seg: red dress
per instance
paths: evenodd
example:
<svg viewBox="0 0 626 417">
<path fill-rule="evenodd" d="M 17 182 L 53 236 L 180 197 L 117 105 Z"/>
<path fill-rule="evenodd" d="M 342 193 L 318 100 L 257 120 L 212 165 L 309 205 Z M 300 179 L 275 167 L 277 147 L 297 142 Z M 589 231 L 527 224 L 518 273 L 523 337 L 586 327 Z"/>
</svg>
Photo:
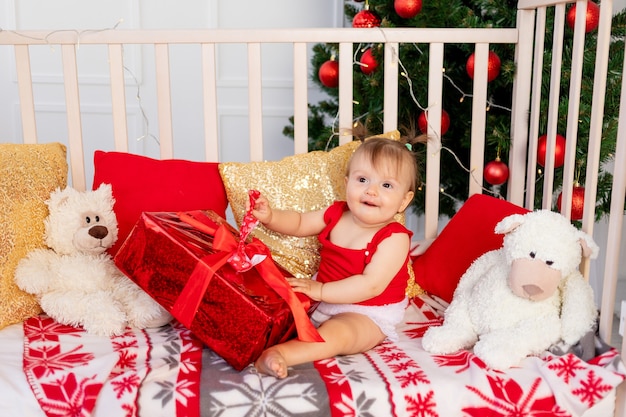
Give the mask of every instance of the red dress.
<svg viewBox="0 0 626 417">
<path fill-rule="evenodd" d="M 379 244 L 393 233 L 407 233 L 411 238 L 412 232 L 398 222 L 390 223 L 379 230 L 364 249 L 349 249 L 337 246 L 329 240 L 330 233 L 348 207 L 346 201 L 337 201 L 327 209 L 324 215 L 324 220 L 327 225 L 318 236 L 321 244 L 319 269 L 317 276 L 317 280 L 322 283 L 340 280 L 353 275 L 361 274 L 366 266 L 371 260 Z M 380 295 L 356 304 L 372 306 L 390 304 L 400 302 L 405 299 L 405 293 L 409 276 L 408 268 L 409 256 L 408 251 L 403 265 L 384 291 Z"/>
</svg>

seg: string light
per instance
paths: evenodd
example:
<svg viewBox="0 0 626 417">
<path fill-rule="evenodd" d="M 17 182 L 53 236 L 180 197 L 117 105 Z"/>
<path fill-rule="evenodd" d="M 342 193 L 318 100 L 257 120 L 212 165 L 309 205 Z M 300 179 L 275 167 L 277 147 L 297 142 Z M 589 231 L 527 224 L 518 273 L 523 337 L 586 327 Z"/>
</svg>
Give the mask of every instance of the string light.
<svg viewBox="0 0 626 417">
<path fill-rule="evenodd" d="M 16 30 L 7 30 L 0 27 L 0 32 L 9 32 L 24 38 L 38 41 L 42 41 L 49 45 L 52 53 L 55 53 L 54 42 L 49 39 L 57 33 L 75 33 L 77 38 L 76 47 L 76 51 L 80 50 L 80 45 L 81 37 L 88 34 L 98 33 L 117 29 L 119 25 L 124 22 L 124 18 L 120 18 L 113 26 L 107 28 L 78 30 L 74 29 L 62 29 L 50 31 L 42 38 L 34 37 L 20 32 Z M 150 126 L 149 119 L 144 108 L 141 93 L 140 83 L 132 70 L 125 65 L 123 65 L 123 70 L 132 77 L 136 90 L 135 98 L 138 103 L 144 127 L 144 134 L 135 139 L 138 141 L 148 138 L 154 139 L 158 146 L 160 144 L 158 139 L 154 134 L 150 133 Z"/>
<path fill-rule="evenodd" d="M 426 113 L 426 121 L 428 126 L 432 127 L 427 112 L 430 106 L 425 107 L 421 105 L 415 94 L 413 87 L 413 81 L 409 75 L 409 71 L 407 70 L 399 56 L 397 49 L 392 46 L 391 51 L 392 62 L 397 63 L 400 68 L 399 75 L 406 80 L 411 98 L 418 108 Z M 467 168 L 453 150 L 442 145 L 441 137 L 437 136 L 437 141 L 440 145 L 438 151 L 445 150 L 450 153 L 461 168 L 468 173 L 474 182 L 480 186 L 482 190 L 497 197 L 502 198 L 499 192 L 500 187 L 489 189 L 483 186 L 474 175 L 474 170 Z M 465 92 L 456 84 L 452 78 L 447 75 L 445 67 L 442 70 L 443 78 L 458 91 L 460 95 L 459 102 L 463 103 L 466 97 L 472 98 L 473 95 Z M 492 107 L 501 109 L 509 112 L 513 111 L 509 108 L 495 103 L 488 97 L 485 111 L 489 112 Z M 330 144 L 336 133 L 336 124 L 340 115 L 336 114 L 331 127 L 331 135 L 328 140 L 325 149 L 328 150 Z M 363 51 L 367 48 L 359 44 L 357 47 L 353 56 L 353 64 L 358 65 L 364 65 L 357 60 L 358 51 Z M 440 193 L 450 198 L 457 203 L 460 203 L 455 197 L 446 193 L 442 186 Z M 353 119 L 354 124 L 366 116 L 367 113 Z M 383 28 L 377 27 L 385 40 L 386 36 Z M 412 44 L 419 53 L 424 54 L 417 44 Z M 333 54 L 330 59 L 334 59 L 335 55 Z M 421 191 L 422 187 L 417 188 Z"/>
</svg>

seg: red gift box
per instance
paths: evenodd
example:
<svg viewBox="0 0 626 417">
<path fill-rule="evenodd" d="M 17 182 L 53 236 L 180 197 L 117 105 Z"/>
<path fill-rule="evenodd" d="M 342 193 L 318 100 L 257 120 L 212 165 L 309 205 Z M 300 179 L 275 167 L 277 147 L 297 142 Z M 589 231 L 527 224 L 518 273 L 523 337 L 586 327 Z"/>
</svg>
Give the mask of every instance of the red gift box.
<svg viewBox="0 0 626 417">
<path fill-rule="evenodd" d="M 291 275 L 272 261 L 269 249 L 256 238 L 242 246 L 235 237 L 239 234 L 224 219 L 212 212 L 197 211 L 185 213 L 143 213 L 136 225 L 116 255 L 115 262 L 119 269 L 135 282 L 234 368 L 240 370 L 255 360 L 265 348 L 289 339 L 296 329 L 301 340 L 323 341 L 308 319 L 307 312 L 310 306 L 308 298 L 293 292 L 284 277 Z M 261 257 L 262 261 L 247 271 L 240 271 L 233 259 L 243 247 L 246 255 L 253 259 Z"/>
</svg>

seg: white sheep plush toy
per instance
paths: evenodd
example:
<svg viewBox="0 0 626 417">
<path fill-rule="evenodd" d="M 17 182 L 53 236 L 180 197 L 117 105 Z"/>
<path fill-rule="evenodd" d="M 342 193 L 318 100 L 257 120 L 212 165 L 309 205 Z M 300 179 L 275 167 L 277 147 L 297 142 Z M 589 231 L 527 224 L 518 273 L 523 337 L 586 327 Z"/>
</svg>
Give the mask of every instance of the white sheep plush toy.
<svg viewBox="0 0 626 417">
<path fill-rule="evenodd" d="M 473 347 L 474 353 L 492 369 L 503 370 L 518 365 L 526 356 L 539 354 L 558 342 L 574 345 L 593 328 L 597 315 L 592 289 L 578 270 L 583 256 L 595 258 L 599 248 L 589 235 L 577 229 L 563 215 L 547 210 L 539 210 L 522 215 L 516 214 L 506 217 L 496 225 L 494 232 L 505 235 L 501 249 L 488 252 L 474 261 L 461 278 L 450 304 L 445 311 L 443 325 L 429 328 L 422 340 L 424 349 L 433 354 L 447 354 Z"/>
<path fill-rule="evenodd" d="M 45 221 L 45 242 L 48 248 L 39 248 L 30 252 L 18 264 L 15 274 L 16 284 L 26 292 L 36 295 L 44 312 L 59 322 L 70 326 L 82 326 L 89 333 L 106 336 L 122 334 L 128 325 L 135 328 L 157 327 L 165 324 L 171 320 L 172 316 L 138 286 L 119 271 L 106 250 L 114 244 L 118 235 L 117 219 L 113 210 L 114 201 L 110 184 L 104 184 L 94 191 L 80 192 L 70 187 L 53 191 L 48 202 L 49 214 Z"/>
</svg>

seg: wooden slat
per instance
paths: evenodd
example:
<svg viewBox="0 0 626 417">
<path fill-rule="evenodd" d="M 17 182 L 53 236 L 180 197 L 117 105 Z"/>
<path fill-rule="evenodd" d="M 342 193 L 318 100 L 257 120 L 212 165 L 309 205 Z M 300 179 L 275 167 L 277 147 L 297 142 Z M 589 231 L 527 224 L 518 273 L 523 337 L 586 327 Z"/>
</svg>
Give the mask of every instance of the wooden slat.
<svg viewBox="0 0 626 417">
<path fill-rule="evenodd" d="M 157 106 L 159 129 L 159 133 L 160 155 L 162 159 L 169 159 L 173 158 L 173 130 L 172 119 L 171 96 L 170 64 L 169 59 L 169 44 L 156 44 L 155 49 L 156 81 L 157 99 Z"/>
<path fill-rule="evenodd" d="M 20 110 L 24 143 L 37 143 L 37 132 L 34 103 L 32 76 L 30 62 L 29 45 L 17 45 L 15 48 L 16 70 L 17 74 L 18 90 L 20 105 Z"/>
<path fill-rule="evenodd" d="M 258 43 L 250 43 L 248 46 L 248 92 L 249 114 L 250 155 L 252 161 L 263 161 L 263 122 L 262 117 L 263 113 L 262 106 L 262 79 L 261 56 L 261 45 Z"/>
<path fill-rule="evenodd" d="M 443 80 L 443 67 L 444 45 L 440 43 L 430 43 L 429 68 L 428 95 L 428 118 L 431 122 L 428 125 L 428 133 L 430 139 L 427 145 L 426 166 L 425 209 L 425 239 L 435 238 L 438 232 L 440 181 L 440 156 L 442 151 L 441 134 L 441 111 Z"/>
<path fill-rule="evenodd" d="M 522 10 L 533 9 L 544 7 L 553 6 L 559 4 L 571 3 L 575 0 L 519 0 L 517 7 Z"/>
<path fill-rule="evenodd" d="M 128 131 L 126 109 L 126 99 L 124 73 L 123 49 L 121 44 L 112 44 L 108 46 L 109 54 L 109 61 L 112 99 L 112 113 L 115 150 L 121 152 L 128 152 Z"/>
<path fill-rule="evenodd" d="M 81 118 L 80 105 L 78 75 L 76 55 L 76 46 L 72 45 L 62 45 L 62 56 L 66 105 L 67 124 L 68 130 L 69 154 L 73 187 L 80 191 L 86 190 L 86 183 L 84 161 Z"/>
<path fill-rule="evenodd" d="M 597 45 L 594 75 L 590 129 L 589 134 L 589 147 L 588 145 L 584 201 L 589 203 L 585 204 L 582 222 L 582 230 L 592 235 L 595 219 L 595 204 L 591 203 L 596 201 L 597 188 L 600 165 L 600 151 L 602 140 L 603 119 L 605 99 L 609 49 L 611 41 L 612 10 L 613 0 L 602 1 L 597 37 Z M 586 257 L 581 267 L 583 275 L 588 278 L 590 265 Z M 617 160 L 617 163 L 623 164 L 624 160 Z"/>
<path fill-rule="evenodd" d="M 621 239 L 624 225 L 624 204 L 626 196 L 626 164 L 622 161 L 626 161 L 626 106 L 622 105 L 619 110 L 615 155 L 613 159 L 613 182 L 611 192 L 611 200 L 606 248 L 604 256 L 604 269 L 602 297 L 600 310 L 609 314 L 602 314 L 599 321 L 599 334 L 602 339 L 610 343 L 613 325 L 616 289 L 619 272 Z M 626 77 L 622 77 L 620 103 L 626 103 Z M 626 337 L 622 349 L 622 356 L 626 345 Z M 624 59 L 626 65 L 626 55 Z"/>
<path fill-rule="evenodd" d="M 293 68 L 294 84 L 294 154 L 306 153 L 308 150 L 308 78 L 307 43 L 294 43 L 294 64 Z"/>
<path fill-rule="evenodd" d="M 486 120 L 487 90 L 488 62 L 489 44 L 476 44 L 475 51 L 472 108 L 472 119 L 471 136 L 469 186 L 469 196 L 481 193 L 483 185 L 484 154 L 485 150 L 485 134 Z"/>
<path fill-rule="evenodd" d="M 290 42 L 325 43 L 421 43 L 425 42 L 444 43 L 457 43 L 461 40 L 466 43 L 517 43 L 518 31 L 514 28 L 378 28 L 374 30 L 366 28 L 305 28 L 291 28 L 286 36 L 284 29 L 238 29 L 150 30 L 117 29 L 108 31 L 93 32 L 80 38 L 80 43 L 84 45 L 91 44 L 123 43 L 130 44 L 155 44 L 244 43 L 254 42 L 263 43 L 284 43 L 287 37 Z M 0 31 L 0 44 L 20 45 L 31 44 L 47 45 L 52 44 L 77 44 L 75 30 L 61 31 L 25 31 L 17 32 L 9 31 Z"/>
<path fill-rule="evenodd" d="M 553 37 L 550 88 L 548 103 L 548 115 L 545 165 L 543 169 L 544 174 L 542 208 L 547 209 L 552 209 L 552 198 L 554 183 L 555 171 L 554 173 L 555 163 L 554 155 L 556 144 L 556 139 L 557 129 L 560 94 L 560 87 L 565 19 L 565 9 L 563 5 L 556 5 L 555 10 Z"/>
<path fill-rule="evenodd" d="M 353 113 L 353 44 L 344 42 L 339 44 L 339 110 L 339 115 L 338 119 L 339 127 L 339 143 L 344 144 L 352 141 Z"/>
<path fill-rule="evenodd" d="M 570 85 L 568 100 L 568 105 L 565 156 L 564 161 L 561 199 L 561 208 L 560 212 L 567 218 L 571 218 L 571 208 L 574 180 L 576 168 L 576 152 L 578 132 L 578 126 L 581 90 L 584 49 L 585 50 L 586 0 L 577 1 L 575 28 L 573 40 Z"/>
<path fill-rule="evenodd" d="M 536 17 L 534 50 L 533 57 L 533 63 L 531 95 L 530 114 L 529 120 L 528 151 L 526 191 L 526 200 L 525 207 L 530 210 L 534 210 L 535 206 L 535 184 L 537 176 L 537 140 L 540 134 L 539 129 L 539 122 L 541 114 L 542 84 L 543 81 L 542 70 L 544 63 L 543 59 L 546 24 L 546 7 L 537 10 Z M 516 173 L 514 171 L 510 173 L 513 181 Z"/>
<path fill-rule="evenodd" d="M 398 99 L 399 47 L 399 43 L 390 43 L 385 44 L 384 55 L 384 95 L 383 128 L 384 132 L 392 131 L 397 129 Z"/>
<path fill-rule="evenodd" d="M 511 145 L 509 151 L 509 177 L 507 187 L 508 199 L 515 204 L 522 206 L 524 202 L 526 184 L 530 185 L 530 180 L 526 183 L 524 174 L 526 167 L 527 161 L 528 134 L 529 130 L 528 114 L 531 98 L 528 92 L 531 92 L 532 64 L 527 58 L 533 55 L 533 28 L 535 24 L 535 11 L 518 11 L 517 20 L 517 26 L 520 30 L 519 41 L 515 49 L 516 75 L 513 86 L 513 98 L 511 124 Z"/>
<path fill-rule="evenodd" d="M 205 149 L 205 155 L 206 161 L 219 161 L 219 156 L 218 115 L 217 92 L 216 80 L 217 78 L 216 69 L 216 51 L 215 44 L 211 43 L 206 43 L 201 45 L 202 61 L 203 113 L 204 117 Z"/>
</svg>

